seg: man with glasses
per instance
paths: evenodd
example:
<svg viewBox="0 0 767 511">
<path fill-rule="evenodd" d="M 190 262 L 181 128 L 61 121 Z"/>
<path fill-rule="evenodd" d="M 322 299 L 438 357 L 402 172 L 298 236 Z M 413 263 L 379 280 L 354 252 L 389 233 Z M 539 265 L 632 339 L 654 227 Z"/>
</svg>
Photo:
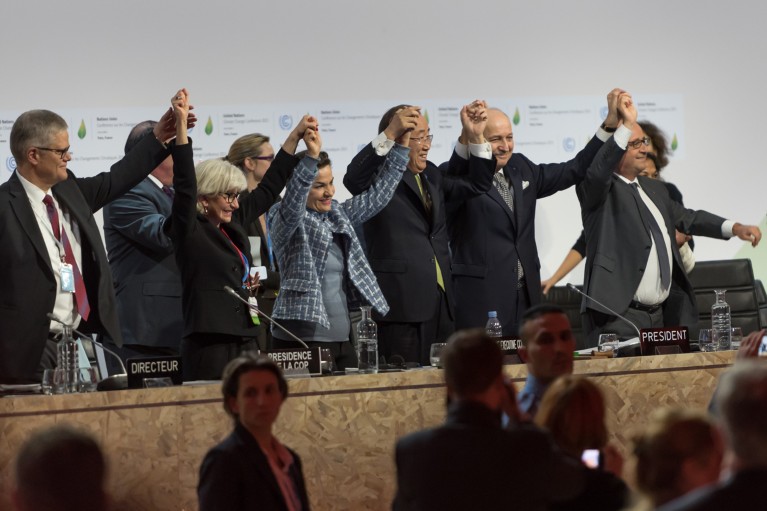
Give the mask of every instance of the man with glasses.
<svg viewBox="0 0 767 511">
<path fill-rule="evenodd" d="M 483 102 L 475 102 L 461 109 L 461 118 L 463 126 L 462 139 L 476 148 L 465 176 L 445 175 L 427 158 L 432 142 L 428 121 L 417 106 L 398 105 L 386 112 L 379 125 L 379 136 L 364 147 L 348 166 L 343 183 L 351 193 L 357 195 L 369 188 L 375 175 L 395 141 L 394 135 L 404 126 L 410 134 L 408 168 L 387 207 L 363 225 L 366 254 L 390 309 L 384 317 L 376 317 L 379 331 L 379 351 L 388 361 L 429 364 L 429 350 L 432 343 L 444 342 L 454 330 L 454 310 L 450 259 L 447 235 L 445 201 L 447 197 L 459 202 L 489 189 L 493 166 L 489 149 L 484 140 L 483 131 L 487 116 Z"/>
<path fill-rule="evenodd" d="M 173 137 L 174 123 L 169 111 L 153 131 L 153 136 L 146 137 L 124 158 L 112 166 L 112 170 L 89 178 L 77 178 L 66 168 L 71 156 L 66 122 L 58 115 L 48 110 L 34 110 L 22 113 L 11 128 L 10 147 L 18 166 L 6 183 L 0 185 L 0 280 L 3 292 L 0 301 L 0 383 L 33 383 L 41 380 L 43 370 L 56 365 L 56 344 L 63 326 L 47 317 L 51 313 L 85 333 L 102 332 L 112 337 L 118 345 L 122 342 L 118 324 L 112 279 L 105 251 L 93 213 L 133 187 L 169 155 L 163 142 Z"/>
<path fill-rule="evenodd" d="M 756 246 L 761 238 L 760 228 L 733 222 L 704 211 L 688 210 L 672 200 L 663 182 L 640 175 L 645 168 L 650 142 L 637 122 L 637 111 L 630 95 L 623 90 L 616 98 L 616 106 L 622 123 L 596 156 L 577 190 L 586 238 L 586 264 L 584 280 L 584 292 L 596 300 L 583 299 L 581 311 L 584 315 L 584 328 L 591 346 L 596 346 L 599 332 L 617 332 L 623 339 L 637 336 L 633 327 L 595 302 L 601 302 L 622 315 L 639 328 L 690 325 L 698 320 L 692 287 L 686 275 L 675 239 L 675 228 L 683 233 L 725 239 L 735 236 Z"/>
</svg>

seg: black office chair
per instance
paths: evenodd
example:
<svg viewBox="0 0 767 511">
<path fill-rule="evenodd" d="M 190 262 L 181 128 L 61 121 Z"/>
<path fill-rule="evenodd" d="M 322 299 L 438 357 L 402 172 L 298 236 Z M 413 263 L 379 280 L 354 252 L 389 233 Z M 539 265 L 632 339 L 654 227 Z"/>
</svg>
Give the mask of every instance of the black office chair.
<svg viewBox="0 0 767 511">
<path fill-rule="evenodd" d="M 711 307 L 715 301 L 715 289 L 726 289 L 725 301 L 730 305 L 732 327 L 740 327 L 745 335 L 760 328 L 760 319 L 756 288 L 750 259 L 733 259 L 731 260 L 697 261 L 693 270 L 689 275 L 695 293 L 699 318 L 698 324 L 690 328 L 690 337 L 697 340 L 699 329 L 711 327 Z"/>
<path fill-rule="evenodd" d="M 550 289 L 548 295 L 543 296 L 543 302 L 551 303 L 563 308 L 570 322 L 574 336 L 576 340 L 576 350 L 584 349 L 589 347 L 586 342 L 586 336 L 583 330 L 581 312 L 580 314 L 581 299 L 581 295 L 564 286 L 557 286 Z M 582 285 L 577 287 L 581 289 Z"/>
<path fill-rule="evenodd" d="M 756 279 L 755 282 L 756 287 L 757 299 L 759 310 L 760 324 L 761 328 L 767 328 L 767 293 L 761 280 Z"/>
</svg>

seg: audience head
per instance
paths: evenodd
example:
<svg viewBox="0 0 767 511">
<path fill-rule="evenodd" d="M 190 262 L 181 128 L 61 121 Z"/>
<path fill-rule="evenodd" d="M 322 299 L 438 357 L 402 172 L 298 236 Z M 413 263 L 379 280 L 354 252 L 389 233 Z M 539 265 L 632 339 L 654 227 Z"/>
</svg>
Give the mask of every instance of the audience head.
<svg viewBox="0 0 767 511">
<path fill-rule="evenodd" d="M 275 156 L 275 152 L 268 136 L 257 133 L 244 135 L 233 142 L 225 159 L 246 173 L 246 175 L 251 176 L 254 184 L 260 183 L 271 164 Z"/>
<path fill-rule="evenodd" d="M 720 474 L 723 455 L 722 441 L 716 427 L 703 413 L 686 409 L 677 408 L 659 410 L 651 416 L 650 421 L 645 429 L 631 437 L 632 469 L 638 490 L 651 501 L 653 507 L 657 507 L 700 487 L 717 481 Z"/>
<path fill-rule="evenodd" d="M 628 179 L 633 180 L 645 170 L 647 165 L 647 155 L 650 151 L 650 139 L 646 136 L 639 123 L 635 123 L 626 151 L 619 163 L 618 173 Z"/>
<path fill-rule="evenodd" d="M 573 457 L 579 458 L 585 449 L 601 449 L 607 444 L 608 434 L 605 422 L 605 405 L 602 393 L 598 386 L 590 380 L 582 376 L 565 375 L 555 380 L 546 391 L 544 395 L 535 418 L 536 423 L 550 432 L 555 441 L 564 452 Z"/>
<path fill-rule="evenodd" d="M 734 469 L 753 467 L 767 467 L 767 365 L 762 359 L 742 360 L 722 375 L 717 396 L 717 406 L 727 446 L 734 456 Z"/>
<path fill-rule="evenodd" d="M 562 308 L 552 304 L 539 304 L 528 309 L 522 316 L 520 330 L 522 345 L 519 350 L 519 355 L 526 364 L 529 372 L 543 384 L 548 384 L 560 376 L 572 373 L 575 342 L 568 317 Z"/>
<path fill-rule="evenodd" d="M 46 191 L 56 184 L 67 178 L 66 166 L 71 159 L 69 137 L 66 123 L 62 117 L 55 113 L 47 110 L 31 110 L 20 115 L 13 124 L 10 136 L 10 148 L 17 165 L 17 171 L 25 178 L 42 190 Z"/>
<path fill-rule="evenodd" d="M 270 358 L 246 352 L 229 362 L 223 371 L 222 380 L 223 405 L 226 412 L 237 421 L 251 431 L 263 431 L 270 430 L 279 413 L 282 404 L 288 396 L 288 385 L 282 371 Z"/>
<path fill-rule="evenodd" d="M 659 172 L 668 165 L 668 144 L 664 133 L 654 124 L 648 121 L 639 121 L 638 123 L 646 136 L 650 138 L 650 144 L 648 152 L 656 156 L 656 163 L 657 171 Z"/>
<path fill-rule="evenodd" d="M 496 159 L 496 170 L 499 170 L 507 164 L 513 153 L 514 147 L 514 142 L 511 122 L 508 116 L 502 111 L 496 108 L 491 108 L 487 110 L 488 118 L 484 133 L 485 139 L 490 143 L 493 154 Z"/>
<path fill-rule="evenodd" d="M 335 192 L 334 180 L 331 160 L 325 151 L 320 151 L 318 161 L 318 171 L 310 189 L 307 199 L 306 208 L 322 213 L 328 213 L 332 208 L 332 202 Z M 302 151 L 296 154 L 297 158 L 302 159 L 307 155 L 307 151 Z"/>
<path fill-rule="evenodd" d="M 483 402 L 487 406 L 494 410 L 499 410 L 505 395 L 508 391 L 504 383 L 502 369 L 503 355 L 496 341 L 489 337 L 482 328 L 457 331 L 449 338 L 446 347 L 442 350 L 441 358 L 448 394 L 452 401 L 470 400 Z"/>
<path fill-rule="evenodd" d="M 238 200 L 240 192 L 246 188 L 246 180 L 242 172 L 230 163 L 220 158 L 203 161 L 195 167 L 196 174 L 198 198 L 197 207 L 198 211 L 208 217 L 210 221 L 217 225 L 231 221 L 233 211 L 239 208 Z"/>
<path fill-rule="evenodd" d="M 13 493 L 13 501 L 18 511 L 103 511 L 108 508 L 109 498 L 104 489 L 106 466 L 105 459 L 99 446 L 90 435 L 67 426 L 57 426 L 52 428 L 36 432 L 22 446 L 16 461 L 16 487 Z"/>
<path fill-rule="evenodd" d="M 158 122 L 151 120 L 146 120 L 133 127 L 128 136 L 124 147 L 124 151 L 126 155 L 140 142 L 145 138 L 149 136 L 154 136 L 153 131 Z M 173 164 L 172 157 L 168 156 L 164 161 L 153 170 L 151 174 L 155 177 L 165 186 L 171 186 L 173 183 Z"/>
</svg>

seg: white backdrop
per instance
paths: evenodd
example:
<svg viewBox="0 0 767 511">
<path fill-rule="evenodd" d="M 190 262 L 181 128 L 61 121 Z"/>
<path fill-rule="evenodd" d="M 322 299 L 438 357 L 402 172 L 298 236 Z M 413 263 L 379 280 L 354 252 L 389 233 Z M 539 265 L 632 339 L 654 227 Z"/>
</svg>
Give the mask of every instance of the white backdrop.
<svg viewBox="0 0 767 511">
<path fill-rule="evenodd" d="M 630 90 L 638 98 L 678 96 L 683 107 L 683 143 L 664 175 L 681 189 L 688 207 L 704 208 L 736 220 L 765 225 L 767 177 L 762 169 L 766 105 L 761 96 L 767 88 L 767 69 L 762 63 L 767 40 L 762 24 L 767 9 L 757 2 L 735 2 L 650 0 L 634 2 L 544 0 L 530 1 L 445 2 L 432 0 L 248 2 L 242 0 L 213 2 L 71 0 L 65 3 L 46 0 L 4 0 L 0 5 L 0 67 L 0 112 L 19 112 L 36 107 L 71 112 L 115 111 L 160 112 L 176 88 L 187 86 L 196 105 L 213 108 L 297 104 L 393 104 L 424 99 L 467 102 L 475 98 L 539 98 L 548 103 L 572 97 L 603 97 L 614 85 Z M 579 231 L 579 214 L 572 190 L 544 200 L 537 218 L 543 277 L 554 271 Z M 750 256 L 761 279 L 767 279 L 767 244 L 753 251 L 734 239 L 728 242 L 699 239 L 695 250 L 699 260 Z M 525 145 L 524 123 L 516 127 L 518 148 L 538 161 L 557 161 L 560 154 L 532 153 Z M 8 152 L 7 137 L 0 136 L 3 173 Z M 359 144 L 372 138 L 368 124 L 360 127 Z M 338 182 L 347 162 L 337 158 L 334 166 Z M 583 275 L 577 270 L 569 281 L 579 282 Z M 450 139 L 437 141 L 449 149 Z"/>
</svg>

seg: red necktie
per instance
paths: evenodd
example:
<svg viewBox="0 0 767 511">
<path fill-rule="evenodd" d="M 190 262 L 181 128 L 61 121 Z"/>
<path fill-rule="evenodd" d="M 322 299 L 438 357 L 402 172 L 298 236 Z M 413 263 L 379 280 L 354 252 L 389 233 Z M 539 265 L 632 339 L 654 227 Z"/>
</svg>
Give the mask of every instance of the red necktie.
<svg viewBox="0 0 767 511">
<path fill-rule="evenodd" d="M 43 200 L 53 229 L 54 237 L 63 244 L 65 255 L 65 262 L 71 265 L 73 269 L 74 284 L 75 290 L 75 304 L 79 314 L 86 322 L 90 313 L 90 308 L 84 283 L 82 276 L 78 267 L 69 241 L 65 230 L 60 228 L 58 213 L 54 205 L 51 195 L 46 195 Z"/>
</svg>

